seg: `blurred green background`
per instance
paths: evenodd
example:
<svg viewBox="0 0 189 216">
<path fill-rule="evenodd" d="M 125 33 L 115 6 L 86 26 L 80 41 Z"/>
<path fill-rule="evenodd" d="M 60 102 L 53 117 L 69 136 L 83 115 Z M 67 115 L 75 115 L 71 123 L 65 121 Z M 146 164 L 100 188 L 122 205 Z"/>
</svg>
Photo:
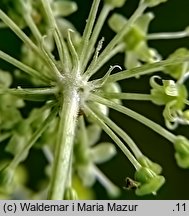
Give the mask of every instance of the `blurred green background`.
<svg viewBox="0 0 189 216">
<path fill-rule="evenodd" d="M 133 191 L 127 191 L 123 190 L 119 199 L 189 199 L 189 170 L 183 170 L 177 166 L 174 157 L 174 150 L 172 144 L 162 137 L 141 124 L 130 118 L 111 110 L 110 114 L 113 120 L 119 124 L 133 139 L 137 144 L 144 154 L 154 161 L 160 164 L 163 168 L 163 174 L 166 178 L 166 182 L 156 196 L 151 195 L 142 197 L 136 197 Z M 167 4 L 163 4 L 149 10 L 155 13 L 155 18 L 151 23 L 150 28 L 150 32 L 165 32 L 180 31 L 189 25 L 189 0 L 168 0 Z M 132 178 L 134 174 L 134 169 L 130 163 L 118 148 L 118 154 L 110 161 L 100 166 L 100 169 L 117 185 L 121 188 L 123 188 L 127 176 Z M 38 183 L 40 178 L 45 178 L 44 167 L 47 162 L 41 151 L 36 149 L 32 149 L 25 163 L 30 174 L 28 186 L 35 190 L 38 190 Z M 160 124 L 164 125 L 162 114 L 163 107 L 158 107 L 149 102 L 124 101 L 124 105 L 142 114 Z M 9 29 L 0 29 L 0 49 L 19 59 L 21 41 Z M 180 47 L 189 47 L 189 38 L 174 40 L 162 40 L 150 42 L 150 46 L 156 48 L 163 57 L 165 58 L 176 49 Z M 131 79 L 119 82 L 124 92 L 149 93 L 149 75 L 138 79 Z M 79 10 L 67 19 L 73 22 L 78 30 L 82 32 L 88 15 L 90 6 L 92 1 L 90 0 L 83 1 L 77 0 Z M 115 11 L 129 17 L 137 7 L 138 0 L 128 0 L 124 7 Z M 104 188 L 98 182 L 93 186 L 96 193 L 96 199 L 109 199 Z M 120 54 L 115 57 L 102 68 L 100 73 L 104 73 L 110 65 L 118 64 L 123 66 L 123 55 Z M 100 35 L 99 40 L 103 35 L 105 38 L 105 46 L 115 34 L 107 27 L 107 22 Z M 176 134 L 182 134 L 189 138 L 189 126 L 181 126 L 173 132 Z M 0 67 L 5 70 L 9 70 L 13 71 L 14 67 L 0 60 Z M 0 159 L 4 158 L 8 156 L 4 151 L 5 143 L 0 146 Z M 27 103 L 27 109 L 23 110 L 23 113 L 27 113 L 32 107 L 39 106 L 39 104 L 33 103 Z M 104 141 L 111 141 L 111 139 L 103 132 L 101 139 Z M 22 82 L 17 85 L 24 85 Z M 186 83 L 189 87 L 189 82 Z"/>
</svg>

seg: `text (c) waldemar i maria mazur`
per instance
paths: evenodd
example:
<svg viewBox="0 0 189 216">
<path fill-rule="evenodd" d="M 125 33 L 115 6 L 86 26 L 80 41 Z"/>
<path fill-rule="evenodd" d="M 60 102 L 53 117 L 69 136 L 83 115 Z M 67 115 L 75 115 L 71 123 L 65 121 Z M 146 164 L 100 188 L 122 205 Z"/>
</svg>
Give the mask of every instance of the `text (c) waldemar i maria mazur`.
<svg viewBox="0 0 189 216">
<path fill-rule="evenodd" d="M 77 203 L 77 211 L 136 211 L 138 206 L 139 205 L 132 204 L 126 205 L 128 204 L 118 204 L 114 202 L 115 203 L 108 203 L 105 205 L 97 203 L 95 204 L 90 205 L 92 204 L 82 203 Z"/>
<path fill-rule="evenodd" d="M 84 202 L 76 203 L 73 202 L 71 205 L 64 205 L 39 203 L 34 204 L 28 203 L 20 203 L 20 207 L 21 211 L 28 211 L 26 212 L 33 211 L 49 211 L 53 212 L 64 211 L 74 211 L 78 212 L 83 211 L 81 212 L 90 211 L 96 212 L 99 211 L 137 211 L 138 209 L 138 205 L 132 204 L 118 204 L 115 202 L 109 203 L 111 202 L 100 204 L 98 203 L 94 204 L 88 204 Z"/>
</svg>

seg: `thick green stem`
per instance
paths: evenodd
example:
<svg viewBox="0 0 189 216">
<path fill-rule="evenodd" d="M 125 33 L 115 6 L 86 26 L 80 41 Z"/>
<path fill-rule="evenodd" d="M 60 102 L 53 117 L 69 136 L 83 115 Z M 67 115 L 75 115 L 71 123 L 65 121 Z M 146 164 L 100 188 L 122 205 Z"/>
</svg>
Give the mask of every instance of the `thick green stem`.
<svg viewBox="0 0 189 216">
<path fill-rule="evenodd" d="M 66 186 L 69 174 L 70 159 L 72 152 L 73 146 L 73 142 L 78 111 L 79 105 L 79 98 L 76 87 L 71 85 L 67 85 L 69 86 L 64 90 L 64 96 L 63 103 L 60 115 L 59 127 L 58 131 L 54 161 L 53 168 L 52 178 L 51 178 L 49 194 L 48 198 L 54 200 L 61 200 L 63 199 Z"/>
</svg>

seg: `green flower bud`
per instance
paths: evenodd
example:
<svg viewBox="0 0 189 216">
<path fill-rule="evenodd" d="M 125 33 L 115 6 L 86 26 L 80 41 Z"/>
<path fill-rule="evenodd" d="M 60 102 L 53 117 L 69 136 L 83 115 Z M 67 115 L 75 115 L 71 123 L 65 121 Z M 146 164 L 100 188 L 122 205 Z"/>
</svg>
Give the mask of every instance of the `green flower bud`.
<svg viewBox="0 0 189 216">
<path fill-rule="evenodd" d="M 159 175 L 158 175 L 150 169 L 148 168 L 142 167 L 142 168 L 137 171 L 136 170 L 135 177 L 136 181 L 140 182 L 141 183 L 137 189 L 136 189 L 135 193 L 140 196 L 150 194 L 152 193 L 155 194 L 165 182 L 165 178 L 163 176 Z"/>
<path fill-rule="evenodd" d="M 91 161 L 90 153 L 91 149 L 90 146 L 95 145 L 98 140 L 100 137 L 101 130 L 98 125 L 93 124 L 86 127 L 85 126 L 84 130 L 80 130 L 80 128 L 78 128 L 76 135 L 74 149 L 74 157 L 76 164 L 81 165 L 88 165 L 89 161 Z"/>
<path fill-rule="evenodd" d="M 159 5 L 161 3 L 163 3 L 167 1 L 168 0 L 144 0 L 142 1 L 148 5 L 148 7 L 153 7 Z"/>
<path fill-rule="evenodd" d="M 95 102 L 91 102 L 91 104 L 94 108 L 98 110 L 103 114 L 107 116 L 109 112 L 109 111 L 108 107 L 102 104 Z M 94 123 L 94 121 L 89 114 L 87 117 L 87 119 L 90 123 Z"/>
<path fill-rule="evenodd" d="M 187 115 L 187 111 L 182 111 L 185 107 L 185 103 L 187 96 L 187 91 L 185 86 L 184 85 L 180 85 L 179 87 L 178 85 L 178 95 L 175 99 L 175 96 L 171 101 L 167 102 L 165 108 L 163 112 L 163 115 L 165 120 L 166 126 L 170 129 L 175 129 L 178 125 L 179 124 L 189 124 L 189 121 Z"/>
<path fill-rule="evenodd" d="M 174 99 L 175 99 L 175 97 L 170 95 L 170 94 L 167 95 L 165 91 L 166 91 L 167 85 L 170 82 L 166 82 L 166 87 L 157 83 L 156 80 L 156 79 L 160 79 L 161 81 L 161 77 L 157 76 L 152 76 L 150 79 L 150 84 L 152 88 L 151 91 L 152 102 L 158 105 L 163 105 Z"/>
<path fill-rule="evenodd" d="M 163 85 L 165 92 L 166 95 L 172 96 L 175 97 L 173 96 L 178 96 L 178 88 L 176 83 L 172 80 L 163 80 Z"/>
<path fill-rule="evenodd" d="M 90 160 L 89 154 L 89 150 L 85 144 L 86 143 L 76 143 L 74 146 L 74 160 L 76 164 L 80 166 L 84 166 L 88 164 Z"/>
<path fill-rule="evenodd" d="M 9 142 L 6 146 L 5 150 L 15 156 L 15 155 L 19 154 L 27 143 L 27 142 L 29 138 L 30 137 L 24 136 L 20 136 L 19 134 L 15 133 L 11 138 Z M 24 152 L 26 153 L 22 154 L 22 158 L 20 159 L 21 161 L 25 160 L 26 156 L 27 158 L 28 152 Z"/>
<path fill-rule="evenodd" d="M 78 171 L 78 175 L 80 178 L 84 186 L 89 187 L 90 187 L 95 183 L 96 177 L 93 171 L 93 168 L 91 164 L 89 163 L 86 165 L 78 166 L 77 171 Z"/>
<path fill-rule="evenodd" d="M 185 105 L 185 101 L 187 98 L 187 90 L 185 86 L 181 84 L 176 83 L 172 80 L 163 80 L 163 85 L 158 84 L 155 80 L 156 79 L 162 79 L 158 76 L 154 76 L 150 78 L 150 84 L 152 88 L 151 92 L 152 102 L 158 105 L 165 105 L 174 100 L 175 101 L 174 106 L 175 110 L 179 109 L 183 109 Z"/>
<path fill-rule="evenodd" d="M 176 141 L 175 139 L 174 147 L 177 152 L 181 154 L 189 154 L 189 140 L 183 136 L 177 136 Z"/>
<path fill-rule="evenodd" d="M 111 83 L 105 84 L 103 87 L 104 91 L 106 92 L 113 93 L 120 93 L 121 92 L 121 88 L 119 84 L 117 82 L 113 82 Z M 121 104 L 121 100 L 119 99 L 111 99 L 109 100 L 113 101 L 118 104 Z"/>
<path fill-rule="evenodd" d="M 145 36 L 144 34 L 138 26 L 133 26 L 135 27 L 131 27 L 130 31 L 126 34 L 124 38 L 126 45 L 127 50 L 133 50 L 144 40 Z"/>
<path fill-rule="evenodd" d="M 22 120 L 24 121 L 20 121 L 15 127 L 15 131 L 21 136 L 27 135 L 26 136 L 30 135 L 31 130 L 30 127 L 30 126 L 26 120 Z"/>
<path fill-rule="evenodd" d="M 97 142 L 100 138 L 101 134 L 101 129 L 98 125 L 94 124 L 92 124 L 88 126 L 87 129 L 87 137 L 89 138 L 88 141 L 88 145 L 91 146 L 97 143 Z"/>
<path fill-rule="evenodd" d="M 147 41 L 146 37 L 149 25 L 151 21 L 154 17 L 153 13 L 147 13 L 140 16 L 131 27 L 129 31 L 127 32 L 123 38 L 123 42 L 125 43 L 125 55 L 124 66 L 129 69 L 132 68 L 136 67 L 141 65 L 141 64 L 140 60 L 144 62 L 152 63 L 160 60 L 161 58 L 159 54 L 155 50 L 148 47 Z M 127 19 L 121 15 L 117 14 L 113 14 L 113 15 L 109 20 L 109 24 L 111 29 L 112 29 L 116 32 L 118 32 L 124 27 L 127 22 Z"/>
<path fill-rule="evenodd" d="M 101 143 L 97 145 L 91 149 L 90 153 L 90 157 L 93 162 L 98 164 L 103 163 L 109 160 L 114 156 L 115 156 L 116 152 L 116 149 L 114 145 L 110 143 Z"/>
<path fill-rule="evenodd" d="M 178 126 L 178 118 L 177 109 L 175 109 L 176 100 L 173 100 L 166 104 L 165 109 L 163 111 L 163 116 L 165 120 L 165 123 L 167 127 L 168 128 L 173 130 L 174 129 Z"/>
<path fill-rule="evenodd" d="M 178 85 L 178 94 L 176 106 L 177 109 L 183 109 L 185 106 L 185 101 L 187 100 L 188 96 L 188 91 L 185 85 Z"/>
<path fill-rule="evenodd" d="M 139 182 L 144 183 L 148 182 L 148 181 L 156 176 L 157 176 L 156 173 L 149 168 L 145 167 L 140 168 L 138 171 L 135 172 L 135 180 Z"/>
<path fill-rule="evenodd" d="M 54 16 L 67 16 L 71 14 L 77 10 L 77 4 L 75 2 L 71 1 L 54 1 L 52 4 L 52 8 Z"/>
<path fill-rule="evenodd" d="M 23 185 L 27 184 L 28 180 L 28 175 L 27 168 L 25 166 L 21 165 L 17 166 L 14 172 L 14 183 L 17 185 Z"/>
<path fill-rule="evenodd" d="M 182 168 L 189 168 L 189 140 L 187 139 L 183 136 L 177 136 L 177 137 L 174 144 L 175 152 L 176 150 L 175 156 L 178 166 L 180 166 Z"/>
<path fill-rule="evenodd" d="M 9 94 L 5 94 L 1 96 L 0 94 L 1 101 L 0 106 L 0 107 L 4 108 L 8 113 L 8 108 L 10 111 L 13 110 L 15 108 L 21 108 L 25 105 L 23 100 L 13 95 Z"/>
<path fill-rule="evenodd" d="M 12 77 L 10 73 L 5 71 L 0 70 L 0 88 L 3 87 L 1 88 L 5 87 L 9 87 L 12 83 Z"/>
<path fill-rule="evenodd" d="M 126 51 L 125 54 L 126 54 L 124 60 L 124 67 L 130 69 L 137 67 L 138 67 L 142 64 L 138 61 L 138 57 L 135 53 L 135 52 L 130 51 Z"/>
<path fill-rule="evenodd" d="M 113 8 L 116 7 L 121 7 L 125 4 L 126 0 L 104 0 L 106 4 L 107 4 L 113 7 Z"/>
<path fill-rule="evenodd" d="M 110 82 L 112 83 L 105 84 L 103 87 L 106 92 L 110 92 L 119 93 L 121 92 L 121 88 L 119 84 L 116 82 Z"/>
<path fill-rule="evenodd" d="M 17 109 L 13 107 L 5 109 L 1 109 L 1 105 L 0 103 L 0 108 L 1 116 L 0 114 L 1 129 L 8 130 L 13 129 L 18 122 L 20 122 L 20 121 L 22 118 L 20 113 Z"/>
<path fill-rule="evenodd" d="M 102 104 L 96 103 L 94 106 L 98 107 L 96 108 L 98 109 L 105 115 L 107 116 L 108 114 L 108 107 Z"/>
<path fill-rule="evenodd" d="M 154 18 L 154 14 L 152 12 L 148 12 L 144 14 L 139 17 L 136 21 L 134 25 L 135 25 L 146 35 L 148 32 L 149 25 L 150 23 Z"/>
<path fill-rule="evenodd" d="M 66 200 L 77 200 L 78 198 L 78 197 L 77 193 L 75 189 L 71 187 L 67 188 L 66 187 L 64 198 Z"/>
<path fill-rule="evenodd" d="M 3 191 L 6 191 L 8 193 L 12 190 L 12 186 L 14 174 L 14 170 L 10 169 L 6 167 L 4 167 L 4 168 L 0 170 L 0 188 L 3 188 Z"/>
<path fill-rule="evenodd" d="M 185 63 L 181 63 L 177 64 L 173 64 L 166 66 L 165 65 L 165 69 L 164 72 L 168 74 L 174 78 L 178 80 L 179 79 L 187 72 L 188 72 L 189 68 L 189 66 L 185 67 Z M 172 60 L 183 57 L 189 54 L 189 50 L 185 48 L 180 48 L 178 49 L 167 58 L 171 60 Z"/>
<path fill-rule="evenodd" d="M 185 118 L 188 122 L 189 120 L 189 110 L 185 110 L 183 113 L 184 120 Z"/>
<path fill-rule="evenodd" d="M 116 32 L 116 33 L 120 31 L 127 22 L 127 20 L 124 16 L 120 14 L 114 13 L 110 18 L 108 21 L 108 23 L 111 29 Z"/>
<path fill-rule="evenodd" d="M 157 174 L 160 174 L 162 171 L 162 167 L 158 164 L 153 162 L 148 158 L 145 156 L 143 156 L 137 159 L 139 163 L 140 163 L 142 167 L 145 167 L 150 169 Z"/>
<path fill-rule="evenodd" d="M 175 153 L 175 158 L 178 166 L 185 169 L 189 168 L 189 155 L 182 155 L 178 153 Z"/>
<path fill-rule="evenodd" d="M 61 33 L 64 38 L 68 39 L 68 33 L 69 29 L 72 29 L 73 30 L 72 35 L 72 42 L 74 46 L 75 48 L 76 46 L 76 50 L 79 46 L 81 41 L 81 36 L 79 32 L 77 30 L 72 23 L 62 17 L 59 18 L 59 17 L 56 19 L 57 23 L 57 24 Z"/>
<path fill-rule="evenodd" d="M 140 196 L 147 195 L 153 193 L 151 194 L 156 194 L 156 193 L 162 186 L 165 182 L 165 178 L 162 176 L 156 176 L 147 183 L 139 186 L 136 190 L 136 192 L 135 190 L 136 195 Z"/>
</svg>

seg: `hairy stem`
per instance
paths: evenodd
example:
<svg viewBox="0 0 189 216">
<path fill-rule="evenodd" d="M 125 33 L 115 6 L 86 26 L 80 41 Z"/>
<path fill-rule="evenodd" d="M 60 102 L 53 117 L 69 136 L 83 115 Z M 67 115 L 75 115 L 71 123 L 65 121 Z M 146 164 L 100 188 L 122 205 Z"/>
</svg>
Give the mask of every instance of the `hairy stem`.
<svg viewBox="0 0 189 216">
<path fill-rule="evenodd" d="M 53 171 L 51 180 L 50 184 L 50 188 L 49 192 L 48 199 L 55 200 L 61 200 L 63 199 L 66 186 L 69 174 L 70 158 L 72 153 L 73 147 L 73 142 L 77 117 L 78 110 L 79 104 L 79 99 L 78 95 L 77 90 L 74 86 L 69 86 L 65 89 L 64 93 L 64 97 L 61 111 L 60 113 L 60 117 L 59 126 L 56 144 L 55 155 L 53 165 Z"/>
</svg>

